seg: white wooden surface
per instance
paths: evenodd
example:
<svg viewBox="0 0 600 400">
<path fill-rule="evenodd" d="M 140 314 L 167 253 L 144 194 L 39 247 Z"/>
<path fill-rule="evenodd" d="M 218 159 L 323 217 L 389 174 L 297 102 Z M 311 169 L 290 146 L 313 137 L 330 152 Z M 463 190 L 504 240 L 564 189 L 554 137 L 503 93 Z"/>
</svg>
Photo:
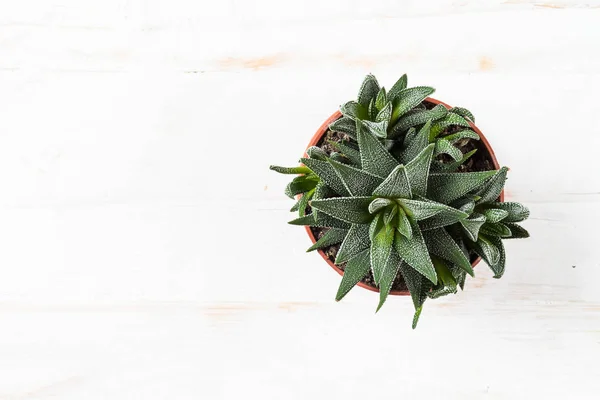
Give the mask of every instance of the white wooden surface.
<svg viewBox="0 0 600 400">
<path fill-rule="evenodd" d="M 48 1 L 2 1 L 0 12 L 0 399 L 368 399 L 375 398 L 516 399 L 597 399 L 600 388 L 600 170 L 597 153 L 600 146 L 600 1 L 335 1 L 331 0 L 273 1 L 52 0 Z M 353 97 L 363 76 L 372 71 L 387 86 L 407 71 L 410 83 L 436 86 L 436 98 L 472 109 L 502 164 L 511 167 L 506 197 L 529 205 L 531 240 L 509 242 L 507 273 L 497 281 L 482 264 L 461 294 L 427 303 L 417 331 L 410 330 L 412 307 L 408 298 L 394 298 L 375 316 L 376 294 L 356 288 L 341 304 L 332 301 L 340 278 L 314 253 L 304 253 L 309 241 L 301 228 L 288 226 L 290 201 L 281 194 L 287 179 L 267 170 L 268 164 L 293 164 L 318 126 L 342 102 Z"/>
</svg>

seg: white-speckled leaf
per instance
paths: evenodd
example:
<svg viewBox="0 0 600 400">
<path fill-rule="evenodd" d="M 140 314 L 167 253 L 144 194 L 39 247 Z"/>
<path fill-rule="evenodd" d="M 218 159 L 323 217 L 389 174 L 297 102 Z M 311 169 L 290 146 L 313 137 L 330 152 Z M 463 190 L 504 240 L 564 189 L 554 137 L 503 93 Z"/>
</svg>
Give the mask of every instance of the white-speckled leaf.
<svg viewBox="0 0 600 400">
<path fill-rule="evenodd" d="M 382 229 L 383 229 L 385 225 L 383 219 L 383 217 L 381 213 L 377 213 L 371 222 L 368 229 L 369 229 L 369 239 L 372 241 L 377 233 Z"/>
<path fill-rule="evenodd" d="M 412 198 L 412 194 L 408 177 L 404 165 L 400 165 L 395 168 L 383 182 L 374 190 L 373 195 L 377 196 L 397 198 Z"/>
<path fill-rule="evenodd" d="M 367 120 L 362 120 L 358 122 L 363 124 L 360 129 L 365 131 L 378 138 L 385 139 L 387 136 L 388 121 L 375 122 Z"/>
<path fill-rule="evenodd" d="M 313 175 L 301 175 L 294 178 L 286 187 L 284 193 L 289 197 L 293 199 L 296 195 L 307 192 L 315 188 L 319 181 L 317 177 Z"/>
<path fill-rule="evenodd" d="M 473 122 L 475 122 L 475 118 L 473 114 L 467 109 L 462 107 L 454 107 L 450 109 L 450 112 L 457 114 L 465 118 L 467 118 Z"/>
<path fill-rule="evenodd" d="M 393 108 L 391 121 L 394 122 L 400 117 L 408 111 L 419 104 L 435 91 L 435 89 L 430 87 L 414 87 L 412 88 L 408 88 L 400 91 L 393 101 Z"/>
<path fill-rule="evenodd" d="M 470 262 L 459 246 L 448 232 L 443 228 L 440 228 L 423 232 L 423 234 L 427 247 L 431 253 L 452 263 L 468 273 L 472 276 L 474 276 L 473 270 Z"/>
<path fill-rule="evenodd" d="M 380 294 L 380 298 L 379 303 L 375 312 L 379 311 L 385 302 L 391 290 L 392 285 L 398 273 L 398 271 L 402 262 L 395 250 L 392 249 L 388 258 L 385 266 L 381 275 L 379 286 Z"/>
<path fill-rule="evenodd" d="M 388 93 L 388 100 L 393 101 L 395 101 L 401 91 L 403 91 L 407 86 L 407 75 L 405 74 L 404 73 L 392 87 Z"/>
<path fill-rule="evenodd" d="M 371 101 L 375 99 L 380 89 L 377 79 L 371 73 L 365 77 L 358 94 L 358 103 L 366 107 L 368 106 Z"/>
<path fill-rule="evenodd" d="M 344 272 L 336 297 L 336 301 L 340 301 L 368 272 L 370 267 L 369 258 L 369 251 L 365 250 L 354 257 L 347 262 Z"/>
<path fill-rule="evenodd" d="M 390 137 L 396 137 L 408 129 L 425 123 L 430 120 L 435 121 L 445 117 L 448 111 L 443 105 L 439 104 L 430 110 L 424 110 L 404 115 L 406 116 L 401 117 L 391 130 Z"/>
<path fill-rule="evenodd" d="M 329 162 L 333 167 L 336 173 L 342 182 L 347 191 L 353 196 L 367 196 L 372 194 L 375 188 L 377 188 L 383 181 L 383 179 L 367 172 L 348 165 L 337 162 L 330 159 Z"/>
<path fill-rule="evenodd" d="M 504 187 L 507 176 L 508 168 L 503 166 L 500 170 L 496 171 L 495 175 L 484 184 L 481 189 L 476 192 L 477 195 L 481 197 L 476 203 L 481 204 L 496 201 L 500 195 Z"/>
<path fill-rule="evenodd" d="M 495 236 L 505 238 L 511 237 L 512 233 L 508 226 L 500 222 L 494 223 L 487 222 L 482 225 L 480 232 L 481 234 L 485 234 L 487 236 Z"/>
<path fill-rule="evenodd" d="M 347 235 L 348 231 L 347 229 L 331 228 L 319 239 L 310 247 L 306 250 L 309 252 L 326 247 L 336 244 L 341 243 Z"/>
<path fill-rule="evenodd" d="M 388 102 L 386 90 L 384 87 L 381 87 L 376 97 L 375 103 L 377 110 L 381 110 L 385 107 Z M 391 114 L 391 107 L 390 109 L 390 116 Z"/>
<path fill-rule="evenodd" d="M 449 113 L 445 117 L 435 122 L 432 126 L 432 136 L 436 137 L 443 132 L 445 128 L 450 127 L 448 126 L 456 125 L 464 127 L 470 127 L 468 121 L 459 115 L 454 113 Z"/>
<path fill-rule="evenodd" d="M 361 160 L 361 166 L 365 171 L 378 176 L 385 179 L 399 164 L 380 141 L 379 139 L 361 129 L 360 129 L 357 135 Z"/>
<path fill-rule="evenodd" d="M 396 232 L 394 244 L 399 256 L 413 268 L 435 284 L 437 283 L 437 276 L 429 255 L 429 252 L 424 241 L 421 231 L 416 223 L 411 220 L 411 226 L 413 233 L 412 238 L 408 239 L 399 232 Z"/>
<path fill-rule="evenodd" d="M 493 208 L 489 208 L 491 209 L 486 209 L 482 211 L 482 213 L 485 217 L 487 222 L 494 223 L 502 221 L 502 220 L 508 216 L 508 212 L 505 210 Z"/>
<path fill-rule="evenodd" d="M 363 196 L 358 197 L 342 197 L 317 200 L 313 200 L 311 203 L 311 207 L 336 218 L 349 223 L 365 224 L 370 222 L 372 218 L 371 214 L 368 211 L 368 206 L 371 200 L 371 197 Z"/>
<path fill-rule="evenodd" d="M 378 113 L 375 118 L 375 122 L 380 122 L 387 121 L 389 126 L 389 121 L 391 117 L 392 109 L 392 103 L 388 102 Z"/>
<path fill-rule="evenodd" d="M 397 229 L 402 235 L 408 239 L 412 239 L 412 228 L 409 220 L 404 210 L 400 209 L 399 208 L 397 220 L 398 221 L 397 225 Z"/>
<path fill-rule="evenodd" d="M 341 228 L 346 229 L 350 228 L 350 224 L 346 222 L 337 219 L 325 214 L 319 216 L 318 220 L 315 219 L 314 213 L 301 217 L 288 222 L 289 224 L 294 225 L 303 225 L 317 227 L 324 227 Z"/>
<path fill-rule="evenodd" d="M 291 167 L 284 167 L 272 165 L 271 164 L 270 169 L 276 172 L 283 174 L 307 174 L 311 173 L 311 170 L 307 167 L 303 166 Z"/>
<path fill-rule="evenodd" d="M 447 263 L 443 260 L 437 257 L 432 257 L 432 259 L 434 266 L 439 279 L 438 284 L 427 294 L 429 298 L 435 299 L 449 294 L 453 294 L 457 292 L 457 284 Z"/>
<path fill-rule="evenodd" d="M 306 151 L 308 155 L 311 159 L 323 161 L 325 161 L 328 157 L 327 153 L 322 149 L 316 146 L 310 146 Z"/>
<path fill-rule="evenodd" d="M 341 112 L 344 116 L 353 120 L 361 119 L 367 119 L 369 115 L 368 110 L 368 103 L 364 106 L 354 101 L 349 101 L 341 106 L 340 109 Z"/>
<path fill-rule="evenodd" d="M 361 159 L 359 150 L 356 149 L 350 146 L 345 143 L 339 142 L 332 142 L 331 144 L 334 148 L 345 156 L 351 163 L 351 165 L 361 168 Z"/>
<path fill-rule="evenodd" d="M 401 155 L 401 161 L 405 164 L 409 162 L 419 155 L 429 144 L 429 133 L 430 129 L 431 121 L 427 121 L 421 128 L 418 132 L 413 134 L 414 131 L 409 132 L 405 138 L 404 142 L 405 148 Z"/>
<path fill-rule="evenodd" d="M 446 163 L 436 162 L 432 164 L 432 170 L 436 172 L 456 172 L 458 168 L 477 152 L 477 149 L 475 149 L 463 155 L 460 161 L 455 161 L 450 163 Z"/>
<path fill-rule="evenodd" d="M 394 229 L 387 225 L 376 234 L 371 242 L 370 253 L 370 258 L 373 275 L 376 284 L 379 285 L 382 274 L 391 252 L 394 239 Z"/>
<path fill-rule="evenodd" d="M 475 251 L 488 265 L 494 273 L 494 278 L 501 278 L 505 270 L 505 251 L 504 246 L 500 238 L 491 237 L 484 240 L 481 238 L 473 246 Z"/>
<path fill-rule="evenodd" d="M 424 149 L 413 159 L 406 165 L 406 171 L 411 189 L 413 195 L 425 196 L 428 187 L 429 173 L 434 148 L 434 144 L 430 144 Z"/>
<path fill-rule="evenodd" d="M 353 224 L 350 228 L 340 247 L 336 256 L 335 263 L 339 265 L 349 260 L 364 250 L 369 248 L 371 242 L 369 236 L 369 225 L 361 224 Z"/>
<path fill-rule="evenodd" d="M 447 140 L 452 143 L 455 143 L 460 140 L 465 139 L 479 140 L 480 139 L 479 135 L 475 132 L 469 129 L 466 129 L 449 135 L 443 136 L 443 139 Z"/>
<path fill-rule="evenodd" d="M 504 210 L 508 212 L 508 216 L 502 222 L 520 222 L 528 218 L 530 213 L 527 207 L 519 203 L 513 202 L 496 202 L 488 204 L 491 207 L 496 208 Z"/>
<path fill-rule="evenodd" d="M 356 139 L 356 125 L 355 121 L 351 118 L 346 116 L 343 116 L 335 121 L 329 125 L 329 129 L 334 132 L 338 132 L 343 133 L 351 137 L 351 138 Z"/>
<path fill-rule="evenodd" d="M 369 212 L 373 214 L 393 203 L 394 202 L 390 199 L 384 198 L 375 198 L 369 205 Z"/>
<path fill-rule="evenodd" d="M 338 194 L 343 196 L 347 196 L 351 194 L 350 193 L 345 186 L 333 167 L 329 162 L 325 161 L 316 160 L 311 158 L 302 158 L 300 161 L 307 166 L 330 188 Z"/>
<path fill-rule="evenodd" d="M 398 199 L 399 203 L 402 204 L 408 215 L 417 221 L 426 219 L 438 214 L 446 215 L 449 217 L 455 217 L 459 219 L 468 217 L 468 214 L 464 212 L 444 204 L 431 201 L 426 201 L 414 199 Z"/>
<path fill-rule="evenodd" d="M 427 198 L 443 203 L 449 203 L 476 189 L 482 185 L 496 173 L 496 171 L 482 171 L 480 172 L 446 173 L 433 173 L 429 175 L 428 188 L 428 193 Z"/>
<path fill-rule="evenodd" d="M 437 156 L 441 154 L 446 154 L 453 158 L 455 162 L 456 161 L 460 161 L 463 155 L 461 151 L 456 147 L 452 143 L 445 139 L 438 139 L 435 143 L 435 148 L 434 155 Z"/>
<path fill-rule="evenodd" d="M 372 99 L 369 104 L 368 109 L 369 115 L 368 119 L 371 121 L 375 121 L 378 111 L 376 106 L 375 103 L 375 99 Z"/>
<path fill-rule="evenodd" d="M 510 229 L 512 234 L 511 235 L 508 239 L 512 239 L 527 238 L 530 236 L 527 230 L 515 223 L 505 223 L 506 226 Z"/>
<path fill-rule="evenodd" d="M 473 213 L 470 218 L 466 219 L 460 220 L 460 222 L 463 227 L 465 232 L 469 238 L 469 239 L 473 241 L 478 241 L 479 231 L 481 227 L 485 222 L 485 217 L 482 215 L 477 213 Z"/>
<path fill-rule="evenodd" d="M 399 209 L 400 208 L 396 205 L 392 207 L 389 207 L 384 211 L 383 216 L 383 223 L 386 225 L 391 225 L 394 220 L 395 219 Z"/>
</svg>

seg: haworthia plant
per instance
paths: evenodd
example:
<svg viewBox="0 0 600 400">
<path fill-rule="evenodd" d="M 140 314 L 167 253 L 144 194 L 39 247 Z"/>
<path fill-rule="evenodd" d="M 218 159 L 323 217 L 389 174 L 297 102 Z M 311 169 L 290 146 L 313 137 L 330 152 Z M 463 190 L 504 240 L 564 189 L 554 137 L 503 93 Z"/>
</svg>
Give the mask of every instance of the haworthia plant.
<svg viewBox="0 0 600 400">
<path fill-rule="evenodd" d="M 348 135 L 345 141 L 328 143 L 336 150 L 328 153 L 318 147 L 309 148 L 301 166 L 288 168 L 271 166 L 276 172 L 296 175 L 284 190 L 287 196 L 299 198 L 291 210 L 299 212 L 299 217 L 289 223 L 329 229 L 308 251 L 335 245 L 340 246 L 335 261 L 338 265 L 345 263 L 344 275 L 336 296 L 338 302 L 370 272 L 379 291 L 378 311 L 390 294 L 394 281 L 401 278 L 410 292 L 415 309 L 413 324 L 415 328 L 426 299 L 443 296 L 464 288 L 467 275 L 475 275 L 470 260 L 479 255 L 490 267 L 497 279 L 505 272 L 506 255 L 502 239 L 529 237 L 528 232 L 518 224 L 529 216 L 529 210 L 519 203 L 498 201 L 507 177 L 507 167 L 490 171 L 458 172 L 459 168 L 475 151 L 464 154 L 454 144 L 460 141 L 480 139 L 470 128 L 469 121 L 475 121 L 472 113 L 463 108 L 446 109 L 443 105 L 424 107 L 424 100 L 434 89 L 427 87 L 408 88 L 405 74 L 388 91 L 379 85 L 374 76 L 368 74 L 361 87 L 357 100 L 342 105 L 342 117 L 330 125 L 330 129 Z"/>
</svg>

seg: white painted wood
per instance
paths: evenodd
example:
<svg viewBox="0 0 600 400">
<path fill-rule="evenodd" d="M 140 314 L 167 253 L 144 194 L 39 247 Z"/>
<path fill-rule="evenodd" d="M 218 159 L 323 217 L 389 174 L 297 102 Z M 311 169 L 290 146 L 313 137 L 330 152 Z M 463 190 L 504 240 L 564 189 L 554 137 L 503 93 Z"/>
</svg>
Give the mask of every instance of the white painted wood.
<svg viewBox="0 0 600 400">
<path fill-rule="evenodd" d="M 598 168 L 600 67 L 600 1 L 404 1 L 345 2 L 328 0 L 294 2 L 258 1 L 51 1 L 2 2 L 0 11 L 0 399 L 249 399 L 365 398 L 532 399 L 542 398 L 595 399 L 600 388 L 598 361 L 600 354 L 600 176 Z M 412 311 L 408 298 L 394 298 L 375 316 L 376 295 L 356 288 L 339 304 L 332 301 L 340 278 L 315 254 L 303 253 L 309 242 L 303 230 L 286 224 L 290 202 L 281 194 L 287 179 L 267 170 L 269 163 L 293 164 L 318 126 L 345 100 L 354 96 L 363 75 L 372 71 L 387 85 L 405 71 L 412 83 L 436 86 L 436 98 L 472 109 L 502 164 L 511 167 L 506 196 L 531 206 L 530 240 L 509 242 L 507 273 L 498 281 L 481 264 L 463 294 L 427 303 L 417 331 L 410 330 Z"/>
</svg>

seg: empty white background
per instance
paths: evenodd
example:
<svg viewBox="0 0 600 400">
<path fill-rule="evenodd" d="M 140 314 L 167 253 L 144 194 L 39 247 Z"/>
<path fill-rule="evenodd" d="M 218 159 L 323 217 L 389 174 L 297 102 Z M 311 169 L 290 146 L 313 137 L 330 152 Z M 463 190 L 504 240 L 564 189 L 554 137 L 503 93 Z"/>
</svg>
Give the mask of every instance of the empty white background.
<svg viewBox="0 0 600 400">
<path fill-rule="evenodd" d="M 600 388 L 600 165 L 598 159 L 600 144 L 600 1 L 337 1 L 333 0 L 273 1 L 50 0 L 0 2 L 0 399 L 308 399 L 435 398 L 458 399 L 596 399 Z M 389 88 L 402 73 L 408 73 L 410 85 L 436 86 L 435 98 L 471 109 L 502 164 L 511 167 L 505 196 L 530 206 L 529 240 L 507 242 L 508 259 L 505 277 L 497 281 L 482 263 L 462 293 L 426 303 L 417 331 L 411 331 L 412 304 L 409 298 L 394 296 L 376 316 L 377 295 L 356 287 L 340 304 L 333 301 L 340 278 L 314 253 L 304 253 L 310 243 L 303 228 L 286 225 L 292 201 L 282 195 L 287 178 L 267 170 L 269 164 L 294 165 L 316 129 L 341 103 L 354 97 L 363 77 L 371 71 Z"/>
</svg>

